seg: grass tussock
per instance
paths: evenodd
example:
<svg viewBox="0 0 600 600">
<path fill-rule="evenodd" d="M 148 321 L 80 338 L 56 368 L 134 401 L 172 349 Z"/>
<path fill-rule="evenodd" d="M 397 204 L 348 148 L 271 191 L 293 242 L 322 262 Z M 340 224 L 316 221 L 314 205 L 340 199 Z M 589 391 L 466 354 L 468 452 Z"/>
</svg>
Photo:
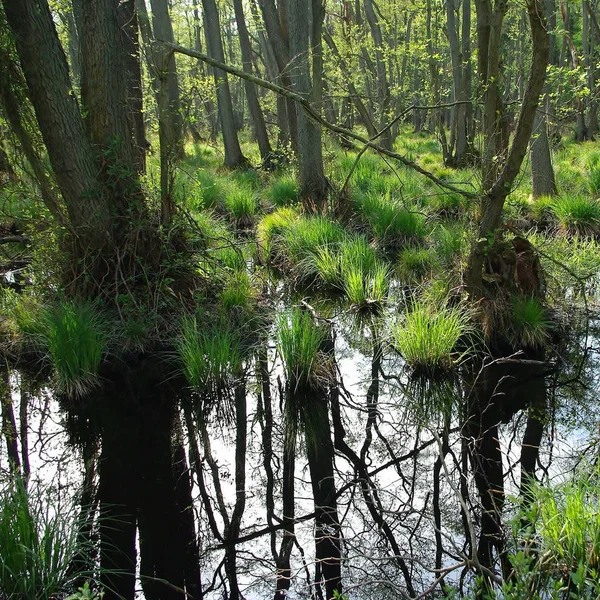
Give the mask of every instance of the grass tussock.
<svg viewBox="0 0 600 600">
<path fill-rule="evenodd" d="M 176 347 L 177 357 L 182 371 L 191 387 L 195 389 L 210 406 L 227 397 L 232 382 L 239 373 L 242 362 L 242 353 L 240 339 L 224 319 L 218 320 L 210 327 L 204 325 L 200 326 L 195 317 L 187 317 L 182 322 L 180 335 Z"/>
<path fill-rule="evenodd" d="M 414 303 L 402 319 L 398 321 L 392 329 L 393 342 L 400 353 L 414 372 L 425 374 L 436 374 L 450 371 L 459 364 L 464 357 L 464 352 L 457 352 L 458 341 L 468 332 L 470 325 L 470 320 L 465 310 L 461 308 L 437 307 L 423 303 Z"/>
</svg>

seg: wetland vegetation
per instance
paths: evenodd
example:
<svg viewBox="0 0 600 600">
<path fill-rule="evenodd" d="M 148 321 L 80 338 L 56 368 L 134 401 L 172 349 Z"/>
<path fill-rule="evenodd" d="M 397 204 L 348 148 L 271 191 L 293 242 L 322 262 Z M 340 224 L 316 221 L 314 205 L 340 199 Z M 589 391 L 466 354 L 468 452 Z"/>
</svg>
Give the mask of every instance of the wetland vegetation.
<svg viewBox="0 0 600 600">
<path fill-rule="evenodd" d="M 599 388 L 600 152 L 597 136 L 598 8 L 594 2 L 495 1 L 285 0 L 2 0 L 0 11 L 0 323 L 2 430 L 0 461 L 0 600 L 254 599 L 531 598 L 599 598 L 600 562 L 598 395 Z"/>
</svg>

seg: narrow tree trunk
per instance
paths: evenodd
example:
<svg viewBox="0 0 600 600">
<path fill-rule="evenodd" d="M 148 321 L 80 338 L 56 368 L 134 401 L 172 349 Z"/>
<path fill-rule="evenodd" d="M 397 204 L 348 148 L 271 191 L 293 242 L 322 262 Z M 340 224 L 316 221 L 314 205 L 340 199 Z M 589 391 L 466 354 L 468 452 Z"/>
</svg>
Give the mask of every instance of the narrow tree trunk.
<svg viewBox="0 0 600 600">
<path fill-rule="evenodd" d="M 270 164 L 272 151 L 262 110 L 258 98 L 256 86 L 245 79 L 244 83 L 247 101 L 252 120 L 257 141 L 263 164 L 266 168 L 270 168 Z M 234 7 L 243 64 L 243 68 L 246 73 L 252 73 L 252 51 L 243 9 L 242 0 L 234 0 Z"/>
<path fill-rule="evenodd" d="M 547 127 L 547 123 L 545 111 L 545 106 L 536 111 L 530 147 L 530 154 L 532 178 L 532 197 L 534 200 L 542 197 L 550 197 L 557 195 L 557 190 L 551 156 Z"/>
<path fill-rule="evenodd" d="M 232 102 L 227 74 L 219 69 L 214 69 L 213 73 L 217 95 L 217 101 L 223 139 L 225 156 L 224 163 L 228 168 L 243 168 L 249 165 L 242 152 L 237 136 Z M 220 62 L 225 63 L 218 9 L 215 0 L 203 0 L 205 31 L 209 55 Z"/>
</svg>

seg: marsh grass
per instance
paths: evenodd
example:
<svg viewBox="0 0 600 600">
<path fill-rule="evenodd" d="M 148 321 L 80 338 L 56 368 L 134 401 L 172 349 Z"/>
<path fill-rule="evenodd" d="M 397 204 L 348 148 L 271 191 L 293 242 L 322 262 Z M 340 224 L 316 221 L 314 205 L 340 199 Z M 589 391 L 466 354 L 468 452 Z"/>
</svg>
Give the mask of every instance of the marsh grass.
<svg viewBox="0 0 600 600">
<path fill-rule="evenodd" d="M 511 315 L 512 341 L 517 346 L 534 347 L 542 347 L 550 338 L 551 321 L 548 317 L 545 307 L 535 297 L 513 297 L 511 304 Z"/>
<path fill-rule="evenodd" d="M 390 277 L 389 267 L 383 262 L 378 259 L 371 265 L 348 264 L 342 264 L 341 277 L 344 294 L 354 310 L 360 312 L 379 313 L 386 301 L 389 289 Z"/>
<path fill-rule="evenodd" d="M 223 202 L 224 209 L 233 217 L 237 226 L 243 228 L 250 227 L 258 210 L 258 199 L 254 190 L 248 186 L 244 185 L 240 186 L 232 186 L 227 192 L 224 197 Z"/>
<path fill-rule="evenodd" d="M 425 230 L 423 216 L 414 212 L 409 211 L 388 197 L 372 194 L 356 196 L 356 210 L 363 218 L 382 247 L 389 250 L 394 250 L 409 242 L 419 242 L 424 236 Z"/>
<path fill-rule="evenodd" d="M 594 152 L 589 154 L 588 158 L 589 178 L 589 189 L 591 193 L 596 196 L 600 195 L 600 153 Z"/>
<path fill-rule="evenodd" d="M 78 577 L 94 578 L 94 564 L 91 543 L 87 543 L 79 533 L 76 507 L 62 506 L 60 511 L 53 510 L 48 492 L 38 487 L 32 488 L 28 492 L 19 478 L 10 483 L 4 483 L 0 492 L 0 595 L 7 599 L 38 600 L 54 600 L 74 591 L 74 583 Z M 77 568 L 73 568 L 75 559 L 77 559 Z"/>
<path fill-rule="evenodd" d="M 555 200 L 552 210 L 561 227 L 566 231 L 570 233 L 578 233 L 586 235 L 596 235 L 600 230 L 600 202 L 596 199 L 585 196 L 578 196 L 565 195 Z"/>
<path fill-rule="evenodd" d="M 242 351 L 239 337 L 225 319 L 216 319 L 211 326 L 201 325 L 195 317 L 185 317 L 182 322 L 180 334 L 176 344 L 177 357 L 180 367 L 190 386 L 198 392 L 205 402 L 203 408 L 208 410 L 216 404 L 219 408 L 220 401 L 227 399 L 235 377 L 239 375 L 242 363 Z M 227 413 L 227 402 L 220 409 Z"/>
<path fill-rule="evenodd" d="M 257 239 L 259 250 L 259 254 L 263 259 L 274 258 L 274 254 L 277 253 L 281 238 L 285 231 L 292 227 L 300 218 L 300 214 L 295 209 L 288 207 L 284 207 L 264 216 L 259 223 L 257 227 Z"/>
<path fill-rule="evenodd" d="M 434 248 L 438 257 L 445 266 L 451 266 L 459 259 L 464 256 L 467 246 L 464 226 L 460 223 L 451 223 L 440 225 L 436 227 L 432 234 Z"/>
<path fill-rule="evenodd" d="M 439 261 L 435 249 L 430 247 L 407 247 L 400 253 L 398 265 L 398 272 L 401 278 L 408 282 L 420 281 L 429 276 L 439 267 Z"/>
<path fill-rule="evenodd" d="M 308 216 L 291 222 L 289 226 L 282 231 L 281 238 L 281 250 L 290 266 L 293 267 L 299 264 L 320 247 L 339 245 L 345 237 L 346 233 L 341 225 L 323 216 Z"/>
<path fill-rule="evenodd" d="M 107 340 L 106 327 L 102 317 L 94 305 L 88 302 L 65 301 L 43 310 L 41 314 L 42 339 L 56 373 L 56 379 L 59 390 L 70 395 L 84 395 L 93 387 L 98 384 L 98 375 L 101 362 L 107 348 Z"/>
<path fill-rule="evenodd" d="M 392 336 L 396 347 L 414 373 L 434 375 L 450 371 L 463 361 L 465 354 L 456 351 L 460 338 L 469 332 L 470 320 L 467 312 L 462 308 L 439 307 L 423 303 L 415 302 L 405 314 L 403 318 L 392 327 Z"/>
<path fill-rule="evenodd" d="M 251 279 L 249 273 L 245 270 L 237 270 L 227 277 L 220 293 L 219 299 L 221 308 L 227 313 L 234 311 L 242 314 L 247 317 L 253 308 L 253 304 L 256 298 L 256 293 Z"/>
<path fill-rule="evenodd" d="M 290 174 L 284 174 L 273 179 L 268 190 L 268 198 L 276 207 L 283 207 L 297 203 L 299 199 L 299 188 L 295 177 Z"/>
</svg>

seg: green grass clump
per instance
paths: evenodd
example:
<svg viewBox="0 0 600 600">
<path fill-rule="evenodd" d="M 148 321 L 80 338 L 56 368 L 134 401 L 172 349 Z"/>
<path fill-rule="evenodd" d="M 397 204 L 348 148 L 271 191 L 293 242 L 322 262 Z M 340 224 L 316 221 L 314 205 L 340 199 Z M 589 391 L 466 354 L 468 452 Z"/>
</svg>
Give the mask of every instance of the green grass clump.
<svg viewBox="0 0 600 600">
<path fill-rule="evenodd" d="M 240 311 L 247 315 L 252 308 L 255 297 L 255 291 L 250 276 L 246 270 L 237 270 L 226 279 L 220 294 L 220 305 L 225 312 Z"/>
<path fill-rule="evenodd" d="M 197 170 L 195 176 L 196 184 L 192 192 L 192 208 L 197 209 L 213 209 L 218 207 L 223 200 L 225 195 L 225 187 L 223 183 L 215 173 L 207 169 Z"/>
<path fill-rule="evenodd" d="M 528 347 L 541 347 L 548 340 L 551 323 L 547 315 L 546 310 L 536 298 L 532 297 L 515 297 L 511 304 L 511 312 L 513 332 L 513 343 Z"/>
<path fill-rule="evenodd" d="M 276 249 L 275 244 L 276 240 L 282 236 L 284 232 L 300 219 L 300 214 L 293 208 L 286 207 L 278 209 L 272 213 L 265 215 L 259 223 L 257 229 L 257 239 L 260 255 L 264 258 L 270 257 Z"/>
<path fill-rule="evenodd" d="M 555 216 L 563 229 L 571 233 L 594 234 L 598 232 L 600 225 L 600 203 L 598 200 L 584 196 L 573 196 L 565 195 L 555 200 L 552 209 Z"/>
<path fill-rule="evenodd" d="M 424 220 L 422 215 L 409 211 L 387 197 L 372 194 L 368 194 L 357 197 L 357 210 L 367 222 L 374 235 L 384 248 L 393 249 L 411 241 L 415 242 L 421 240 L 424 235 Z"/>
<path fill-rule="evenodd" d="M 258 209 L 258 200 L 256 194 L 250 187 L 242 186 L 238 187 L 234 187 L 225 194 L 223 204 L 224 208 L 233 218 L 239 227 L 247 227 L 251 225 L 254 217 Z"/>
<path fill-rule="evenodd" d="M 433 245 L 440 260 L 447 266 L 451 266 L 457 259 L 463 255 L 467 246 L 464 227 L 459 223 L 438 226 L 433 233 Z"/>
<path fill-rule="evenodd" d="M 353 308 L 360 312 L 378 312 L 385 302 L 389 289 L 390 272 L 388 266 L 379 259 L 367 268 L 354 264 L 342 264 L 341 278 L 344 293 Z"/>
<path fill-rule="evenodd" d="M 316 325 L 309 311 L 296 309 L 280 314 L 277 323 L 277 347 L 284 363 L 287 380 L 292 389 L 316 387 L 323 373 L 321 366 L 322 347 L 326 334 L 325 329 Z"/>
<path fill-rule="evenodd" d="M 463 198 L 460 194 L 452 192 L 434 194 L 429 200 L 427 207 L 430 212 L 441 217 L 459 217 L 464 211 L 464 203 Z"/>
<path fill-rule="evenodd" d="M 268 192 L 268 197 L 277 207 L 281 207 L 296 203 L 299 198 L 299 189 L 295 177 L 286 174 L 276 178 L 272 182 Z"/>
<path fill-rule="evenodd" d="M 600 485 L 598 469 L 594 468 L 591 474 L 578 474 L 573 479 L 554 487 L 550 487 L 532 483 L 528 492 L 533 501 L 532 508 L 526 513 L 526 517 L 536 528 L 536 555 L 543 559 L 543 566 L 538 567 L 546 577 L 550 577 L 570 586 L 570 598 L 597 598 L 600 593 L 600 586 L 598 582 L 598 573 L 600 566 L 600 512 L 598 508 L 598 498 L 600 491 Z"/>
<path fill-rule="evenodd" d="M 600 193 L 600 153 L 595 152 L 588 155 L 589 175 L 589 181 L 588 183 L 590 192 L 594 195 L 598 196 Z"/>
<path fill-rule="evenodd" d="M 240 339 L 225 320 L 219 320 L 211 326 L 204 324 L 200 325 L 195 317 L 187 317 L 182 321 L 181 330 L 176 349 L 178 361 L 189 384 L 199 392 L 204 400 L 213 403 L 225 397 L 234 376 L 238 374 L 242 361 Z"/>
<path fill-rule="evenodd" d="M 420 280 L 431 274 L 438 267 L 438 258 L 434 249 L 426 247 L 407 247 L 401 253 L 399 259 L 399 272 L 402 278 L 409 281 L 416 280 Z"/>
<path fill-rule="evenodd" d="M 77 524 L 77 513 L 73 507 L 62 506 L 60 511 L 53 510 L 48 501 L 49 495 L 46 491 L 30 486 L 29 493 L 19 478 L 4 485 L 0 491 L 0 593 L 5 599 L 48 600 L 64 597 L 74 591 L 74 584 L 78 577 L 93 579 L 94 563 L 92 549 L 81 537 Z"/>
<path fill-rule="evenodd" d="M 320 247 L 331 245 L 338 245 L 344 238 L 346 234 L 342 226 L 335 222 L 321 216 L 312 216 L 301 218 L 293 222 L 282 232 L 281 243 L 282 251 L 289 263 L 293 266 L 297 265 Z"/>
<path fill-rule="evenodd" d="M 91 303 L 63 302 L 42 312 L 44 341 L 56 374 L 58 387 L 63 392 L 74 395 L 83 395 L 98 383 L 98 374 L 101 362 L 107 346 L 107 338 L 104 332 L 104 324 L 99 313 Z"/>
<path fill-rule="evenodd" d="M 467 332 L 469 325 L 469 318 L 463 309 L 443 307 L 439 308 L 422 303 L 415 303 L 399 322 L 392 329 L 393 339 L 398 350 L 412 369 L 416 372 L 430 374 L 434 374 L 452 370 L 462 359 L 463 355 L 457 353 L 456 349 L 459 339 Z"/>
</svg>

